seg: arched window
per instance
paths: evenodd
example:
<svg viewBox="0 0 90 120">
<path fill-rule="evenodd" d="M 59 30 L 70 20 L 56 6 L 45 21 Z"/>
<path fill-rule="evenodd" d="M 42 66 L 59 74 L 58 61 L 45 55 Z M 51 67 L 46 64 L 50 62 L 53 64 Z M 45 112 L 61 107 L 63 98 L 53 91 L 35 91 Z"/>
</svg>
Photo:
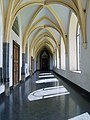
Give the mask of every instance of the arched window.
<svg viewBox="0 0 90 120">
<path fill-rule="evenodd" d="M 59 70 L 59 52 L 57 48 L 57 67 Z"/>
<path fill-rule="evenodd" d="M 81 46 L 80 43 L 80 25 L 78 24 L 78 20 L 75 14 L 73 12 L 71 15 L 69 29 L 69 69 L 72 71 L 80 71 L 80 51 L 81 53 L 80 46 Z"/>
<path fill-rule="evenodd" d="M 80 46 L 81 48 L 80 39 L 80 25 L 78 23 L 77 28 L 76 41 L 76 48 L 77 52 L 76 50 L 77 60 L 77 70 L 80 71 L 80 60 L 81 50 Z"/>
<path fill-rule="evenodd" d="M 66 60 L 65 51 L 65 47 L 62 36 L 61 39 L 61 69 L 65 70 L 66 68 Z"/>
</svg>

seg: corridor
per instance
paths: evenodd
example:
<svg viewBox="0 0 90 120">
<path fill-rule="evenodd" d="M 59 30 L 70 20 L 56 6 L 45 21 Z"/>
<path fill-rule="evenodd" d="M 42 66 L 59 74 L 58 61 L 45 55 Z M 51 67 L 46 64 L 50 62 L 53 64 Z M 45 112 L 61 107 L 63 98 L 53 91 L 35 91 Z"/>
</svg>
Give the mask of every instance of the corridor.
<svg viewBox="0 0 90 120">
<path fill-rule="evenodd" d="M 45 74 L 38 71 L 39 72 L 34 73 L 34 75 L 33 76 L 28 78 L 25 82 L 23 82 L 14 88 L 11 92 L 9 96 L 6 96 L 2 95 L 0 99 L 0 120 L 67 120 L 76 116 L 83 114 L 83 113 L 90 114 L 90 102 L 87 98 L 83 96 L 83 92 L 82 94 L 76 90 L 74 86 L 68 84 L 67 80 L 64 79 L 52 72 L 49 72 Z M 68 94 L 64 94 L 50 97 L 50 94 L 53 95 L 53 93 L 50 93 L 48 98 L 43 98 L 38 100 L 34 100 L 30 101 L 28 98 L 31 92 L 32 93 L 37 90 L 43 89 L 46 88 L 44 89 L 59 87 L 57 86 L 62 86 L 70 93 Z M 81 119 L 71 119 L 72 120 L 81 120 Z M 82 120 L 90 120 L 85 118 L 86 119 L 82 119 Z M 40 94 L 41 95 L 44 93 Z M 56 94 L 55 92 L 54 95 Z M 46 94 L 45 92 L 44 94 Z M 43 77 L 40 77 L 41 76 Z"/>
<path fill-rule="evenodd" d="M 90 120 L 90 0 L 0 0 L 0 120 Z"/>
</svg>

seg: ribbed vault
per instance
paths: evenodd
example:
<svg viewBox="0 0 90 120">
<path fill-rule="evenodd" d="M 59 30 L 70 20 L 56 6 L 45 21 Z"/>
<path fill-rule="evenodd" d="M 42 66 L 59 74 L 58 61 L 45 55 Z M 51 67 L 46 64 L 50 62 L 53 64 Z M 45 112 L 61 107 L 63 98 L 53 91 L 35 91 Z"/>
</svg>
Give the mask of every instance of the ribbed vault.
<svg viewBox="0 0 90 120">
<path fill-rule="evenodd" d="M 74 12 L 78 19 L 81 29 L 82 35 L 82 39 L 83 45 L 86 49 L 86 42 L 87 44 L 86 37 L 86 19 L 85 8 L 89 1 L 88 0 L 84 0 L 87 2 L 83 2 L 83 0 L 7 0 L 7 3 L 5 4 L 4 0 L 1 0 L 3 16 L 4 30 L 4 42 L 9 42 L 10 38 L 10 31 L 16 17 L 17 16 L 20 14 L 21 18 L 22 33 L 22 52 L 25 53 L 25 50 L 27 42 L 31 43 L 30 44 L 30 48 L 29 49 L 32 56 L 36 56 L 37 54 L 37 51 L 39 51 L 44 48 L 42 47 L 48 46 L 48 47 L 52 52 L 55 51 L 56 48 L 60 49 L 60 40 L 61 36 L 62 36 L 66 52 L 67 50 L 67 42 L 68 28 L 70 17 L 70 13 L 71 11 Z M 66 19 L 65 20 L 64 13 L 66 17 Z M 60 14 L 59 12 L 60 10 Z M 36 52 L 36 55 L 35 54 Z"/>
</svg>

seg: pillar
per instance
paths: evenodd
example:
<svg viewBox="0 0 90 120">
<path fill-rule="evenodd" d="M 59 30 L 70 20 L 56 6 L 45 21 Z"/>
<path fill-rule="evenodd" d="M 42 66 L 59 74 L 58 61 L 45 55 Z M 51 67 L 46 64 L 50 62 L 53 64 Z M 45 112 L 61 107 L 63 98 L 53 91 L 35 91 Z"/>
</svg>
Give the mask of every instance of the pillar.
<svg viewBox="0 0 90 120">
<path fill-rule="evenodd" d="M 3 81 L 2 80 L 2 67 L 0 67 L 0 85 Z"/>
<path fill-rule="evenodd" d="M 26 54 L 24 53 L 22 53 L 22 73 L 21 74 L 23 82 L 25 79 L 25 68 L 26 58 Z"/>
<path fill-rule="evenodd" d="M 66 48 L 67 47 L 65 51 L 66 63 L 66 70 L 69 70 L 69 40 L 67 34 L 66 36 L 67 44 Z"/>
<path fill-rule="evenodd" d="M 9 43 L 3 43 L 3 81 L 5 85 L 5 93 L 8 97 L 10 89 L 9 88 Z"/>
<path fill-rule="evenodd" d="M 61 69 L 61 52 L 60 43 L 59 46 L 59 69 Z"/>
</svg>

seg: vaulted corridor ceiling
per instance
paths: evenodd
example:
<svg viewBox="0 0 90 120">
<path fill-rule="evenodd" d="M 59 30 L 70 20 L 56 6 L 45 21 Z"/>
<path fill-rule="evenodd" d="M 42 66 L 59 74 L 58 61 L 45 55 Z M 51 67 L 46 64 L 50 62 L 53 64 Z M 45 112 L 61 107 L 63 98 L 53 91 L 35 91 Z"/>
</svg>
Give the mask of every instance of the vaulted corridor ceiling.
<svg viewBox="0 0 90 120">
<path fill-rule="evenodd" d="M 3 17 L 7 19 L 4 20 L 5 32 L 5 36 L 4 34 L 5 39 L 3 40 L 8 41 L 9 41 L 9 39 L 10 29 L 14 21 L 16 16 L 20 13 L 21 19 L 21 23 L 22 37 L 23 43 L 22 41 L 23 52 L 25 52 L 25 49 L 27 41 L 29 41 L 30 45 L 31 54 L 33 54 L 33 56 L 37 56 L 37 55 L 42 49 L 42 48 L 46 47 L 51 53 L 55 52 L 55 49 L 60 47 L 60 40 L 61 36 L 62 36 L 65 47 L 66 50 L 67 43 L 68 31 L 70 18 L 71 12 L 74 12 L 78 19 L 80 24 L 83 37 L 83 43 L 86 43 L 85 34 L 85 18 L 84 9 L 86 9 L 87 4 L 86 0 L 79 0 L 81 1 L 75 0 L 12 0 L 6 0 L 8 1 L 4 3 L 3 0 L 2 1 L 3 5 L 5 6 L 8 14 L 5 16 Z M 83 16 L 83 21 L 82 19 Z M 8 25 L 7 23 L 8 21 Z M 4 10 L 5 12 L 5 9 Z"/>
</svg>

